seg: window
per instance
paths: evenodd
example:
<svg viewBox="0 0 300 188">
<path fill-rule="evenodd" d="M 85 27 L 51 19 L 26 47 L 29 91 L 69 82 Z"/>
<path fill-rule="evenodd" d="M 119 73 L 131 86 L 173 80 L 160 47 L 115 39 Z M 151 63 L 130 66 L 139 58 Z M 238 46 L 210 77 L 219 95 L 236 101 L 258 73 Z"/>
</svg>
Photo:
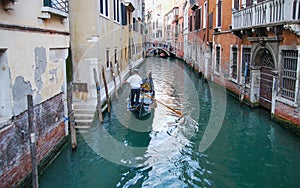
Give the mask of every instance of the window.
<svg viewBox="0 0 300 188">
<path fill-rule="evenodd" d="M 238 48 L 235 46 L 234 45 L 231 49 L 231 59 L 230 76 L 233 80 L 237 80 L 237 66 L 238 62 L 237 64 L 238 60 Z"/>
<path fill-rule="evenodd" d="M 109 55 L 109 49 L 107 49 L 106 52 L 106 65 L 108 69 L 110 65 L 108 64 L 110 64 Z"/>
<path fill-rule="evenodd" d="M 194 15 L 194 30 L 198 30 L 199 28 L 199 24 L 198 26 L 199 22 L 198 19 L 199 19 L 198 15 L 199 11 L 199 9 L 196 9 Z"/>
<path fill-rule="evenodd" d="M 295 0 L 294 0 L 293 5 L 293 11 L 292 16 L 293 14 L 292 18 L 295 19 L 293 20 L 298 19 L 299 21 L 300 17 L 300 11 L 299 13 L 300 7 L 300 2 Z M 298 12 L 298 16 L 297 17 L 297 12 Z M 298 11 L 297 10 L 298 8 Z"/>
<path fill-rule="evenodd" d="M 114 0 L 114 19 L 116 22 L 120 22 L 120 0 Z"/>
<path fill-rule="evenodd" d="M 137 18 L 133 17 L 133 31 L 137 31 L 137 24 L 136 19 Z"/>
<path fill-rule="evenodd" d="M 213 13 L 210 13 L 209 16 L 209 29 L 212 29 L 213 27 Z"/>
<path fill-rule="evenodd" d="M 66 0 L 44 0 L 44 6 L 46 7 L 50 7 L 57 10 L 68 13 L 69 9 L 68 1 Z"/>
<path fill-rule="evenodd" d="M 283 50 L 282 53 L 283 60 L 282 64 L 283 74 L 281 80 L 281 85 L 282 87 L 281 92 L 281 96 L 287 99 L 294 100 L 295 98 L 295 94 L 297 75 L 297 69 L 298 55 L 298 51 L 296 50 Z"/>
<path fill-rule="evenodd" d="M 109 1 L 107 0 L 100 0 L 100 14 L 101 14 L 107 17 L 109 16 L 109 11 L 108 13 L 109 9 L 108 5 Z"/>
<path fill-rule="evenodd" d="M 201 9 L 196 9 L 195 18 L 195 30 L 199 30 L 201 27 L 201 19 L 202 9 L 200 8 Z"/>
<path fill-rule="evenodd" d="M 192 16 L 190 16 L 189 19 L 189 31 L 192 31 Z"/>
<path fill-rule="evenodd" d="M 250 69 L 249 69 L 251 58 L 251 48 L 243 48 L 242 55 L 243 56 L 242 59 L 242 76 L 244 76 L 246 80 L 245 81 L 246 84 L 249 84 L 250 80 Z"/>
<path fill-rule="evenodd" d="M 253 0 L 246 0 L 246 5 L 247 7 L 252 6 L 253 2 Z"/>
<path fill-rule="evenodd" d="M 199 26 L 199 29 L 201 29 L 202 23 L 202 16 L 201 18 L 202 14 L 202 6 L 199 10 L 199 24 L 198 22 Z"/>
<path fill-rule="evenodd" d="M 216 61 L 215 68 L 215 72 L 219 73 L 220 71 L 220 66 L 221 58 L 220 60 L 221 57 L 221 53 L 220 46 L 217 46 L 216 49 L 216 59 L 215 63 Z"/>
<path fill-rule="evenodd" d="M 221 27 L 222 15 L 222 2 L 223 1 L 219 0 L 217 4 L 217 27 Z"/>
<path fill-rule="evenodd" d="M 117 47 L 115 50 L 114 56 L 115 64 L 117 64 Z"/>
<path fill-rule="evenodd" d="M 239 10 L 239 0 L 234 0 L 233 4 L 233 8 L 237 11 Z"/>
<path fill-rule="evenodd" d="M 143 34 L 144 27 L 143 24 L 140 24 L 140 34 Z"/>
</svg>

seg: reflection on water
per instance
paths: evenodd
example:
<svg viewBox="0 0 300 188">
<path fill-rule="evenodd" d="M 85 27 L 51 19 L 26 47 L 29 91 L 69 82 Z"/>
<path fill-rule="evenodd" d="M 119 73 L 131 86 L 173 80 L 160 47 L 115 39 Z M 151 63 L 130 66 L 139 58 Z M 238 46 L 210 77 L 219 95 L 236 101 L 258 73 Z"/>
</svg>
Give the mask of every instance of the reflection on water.
<svg viewBox="0 0 300 188">
<path fill-rule="evenodd" d="M 182 63 L 175 60 L 171 61 L 167 59 L 150 58 L 139 68 L 142 76 L 146 76 L 148 71 L 152 71 L 156 92 L 156 98 L 165 104 L 188 115 L 185 119 L 178 121 L 178 117 L 175 113 L 158 103 L 150 118 L 145 120 L 137 120 L 131 112 L 127 111 L 126 102 L 130 88 L 126 85 L 119 93 L 119 99 L 113 101 L 111 115 L 104 115 L 104 122 L 102 126 L 95 118 L 93 125 L 88 133 L 78 135 L 78 148 L 77 152 L 72 152 L 68 144 L 59 156 L 40 177 L 40 187 L 47 187 L 187 187 L 299 187 L 298 179 L 300 147 L 299 137 L 283 129 L 277 124 L 269 120 L 269 113 L 259 109 L 251 109 L 242 105 L 235 99 L 217 94 L 213 94 L 209 84 L 201 79 Z M 222 105 L 226 104 L 225 116 L 222 120 L 219 134 L 209 147 L 201 153 L 199 149 L 209 123 L 219 124 L 218 118 L 211 120 L 212 117 L 219 116 L 218 110 Z M 210 96 L 215 96 L 214 101 Z"/>
</svg>

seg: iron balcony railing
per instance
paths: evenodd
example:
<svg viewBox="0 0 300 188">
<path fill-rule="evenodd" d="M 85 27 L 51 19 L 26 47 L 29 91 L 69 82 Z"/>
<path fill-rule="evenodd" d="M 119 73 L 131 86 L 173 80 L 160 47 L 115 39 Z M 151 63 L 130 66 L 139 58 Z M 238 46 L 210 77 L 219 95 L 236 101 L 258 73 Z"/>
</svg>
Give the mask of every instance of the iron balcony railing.
<svg viewBox="0 0 300 188">
<path fill-rule="evenodd" d="M 69 9 L 68 2 L 68 0 L 44 0 L 44 6 L 46 7 L 50 7 L 57 10 L 67 13 L 68 13 Z"/>
<path fill-rule="evenodd" d="M 264 1 L 256 4 L 249 7 L 246 7 L 241 10 L 233 10 L 232 17 L 232 30 L 235 30 L 251 28 L 265 26 L 269 26 L 283 24 L 288 24 L 290 23 L 295 24 L 299 24 L 300 14 L 300 0 L 267 0 L 269 1 Z"/>
</svg>

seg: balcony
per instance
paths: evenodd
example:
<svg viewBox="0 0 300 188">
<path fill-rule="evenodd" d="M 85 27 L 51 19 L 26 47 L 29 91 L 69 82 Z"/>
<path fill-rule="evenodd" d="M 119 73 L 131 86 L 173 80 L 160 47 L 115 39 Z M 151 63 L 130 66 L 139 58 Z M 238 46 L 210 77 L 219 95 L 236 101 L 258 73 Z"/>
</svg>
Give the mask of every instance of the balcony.
<svg viewBox="0 0 300 188">
<path fill-rule="evenodd" d="M 279 0 L 270 0 L 268 1 L 264 1 L 237 11 L 233 9 L 232 18 L 232 30 L 234 31 L 248 29 L 253 29 L 263 27 L 269 27 L 282 25 L 286 28 L 288 28 L 294 32 L 298 35 L 300 35 L 300 0 L 285 0 L 287 1 Z"/>
<path fill-rule="evenodd" d="M 67 18 L 68 16 L 69 7 L 68 4 L 68 0 L 44 0 L 44 6 L 42 8 L 42 12 L 43 14 L 41 18 L 45 19 L 49 19 L 51 18 L 51 14 L 54 14 L 60 16 L 64 18 Z"/>
</svg>

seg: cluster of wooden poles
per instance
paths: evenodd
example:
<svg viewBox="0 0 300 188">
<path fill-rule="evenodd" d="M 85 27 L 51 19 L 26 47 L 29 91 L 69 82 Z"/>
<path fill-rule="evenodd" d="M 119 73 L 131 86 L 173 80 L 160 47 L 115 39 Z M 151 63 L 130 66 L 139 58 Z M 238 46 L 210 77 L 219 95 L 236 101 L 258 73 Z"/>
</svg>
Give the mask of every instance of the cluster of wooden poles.
<svg viewBox="0 0 300 188">
<path fill-rule="evenodd" d="M 98 75 L 96 69 L 94 68 L 93 70 L 97 93 L 97 103 L 96 107 L 100 123 L 103 123 L 102 107 L 101 96 L 101 89 L 100 82 L 101 74 L 102 76 L 103 82 L 105 90 L 107 110 L 108 114 L 110 114 L 111 108 L 111 100 L 109 94 L 106 77 L 104 67 L 101 67 L 101 73 L 98 80 Z M 72 85 L 68 85 L 68 108 L 70 127 L 71 141 L 72 151 L 76 150 L 77 146 L 76 135 L 75 124 L 74 113 L 72 107 Z M 113 65 L 112 67 L 112 62 L 110 62 L 110 68 L 111 66 L 110 72 L 111 76 L 113 79 L 116 97 L 118 99 L 117 85 L 116 81 L 116 77 L 119 76 L 120 86 L 121 88 L 122 86 L 120 71 L 120 67 L 118 63 L 116 67 L 117 71 L 117 75 L 114 72 Z"/>
</svg>

